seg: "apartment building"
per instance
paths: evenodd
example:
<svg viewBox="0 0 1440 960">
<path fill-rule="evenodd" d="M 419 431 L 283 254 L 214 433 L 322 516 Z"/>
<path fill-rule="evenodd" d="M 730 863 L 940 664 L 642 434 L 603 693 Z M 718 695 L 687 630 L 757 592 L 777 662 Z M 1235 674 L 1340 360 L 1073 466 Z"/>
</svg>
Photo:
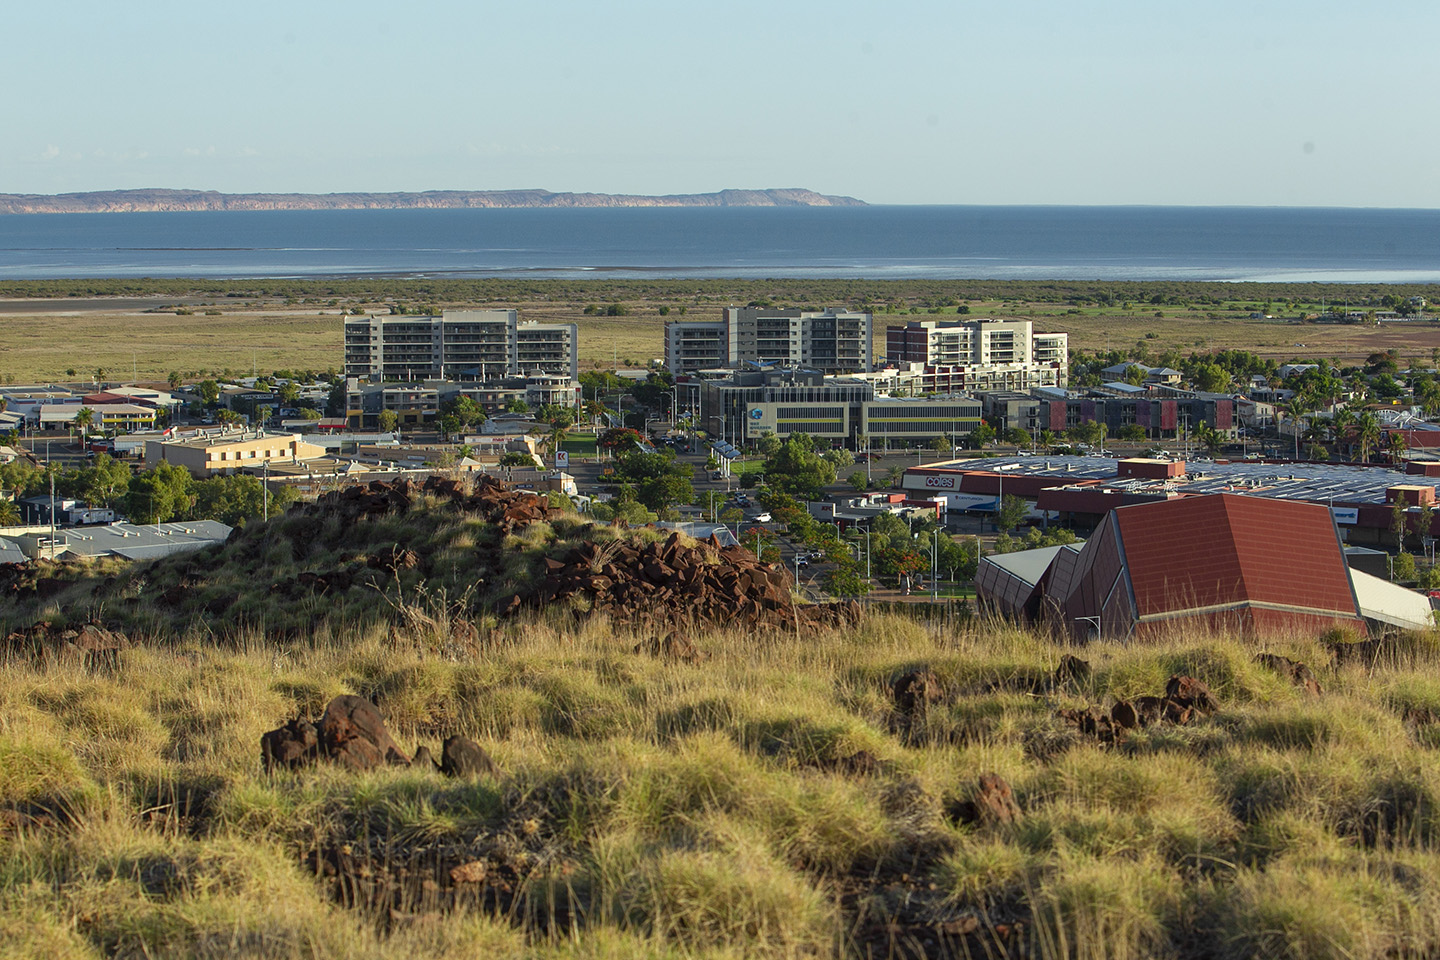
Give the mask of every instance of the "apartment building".
<svg viewBox="0 0 1440 960">
<path fill-rule="evenodd" d="M 873 365 L 872 344 L 873 322 L 870 314 L 829 309 L 822 311 L 774 308 L 726 308 L 720 321 L 681 321 L 666 324 L 665 366 L 677 375 L 720 367 L 735 367 L 746 362 L 808 368 L 829 374 L 869 372 Z"/>
<path fill-rule="evenodd" d="M 924 320 L 887 328 L 886 361 L 898 365 L 918 363 L 936 380 L 939 388 L 971 392 L 985 390 L 1028 390 L 1040 387 L 1064 387 L 1068 379 L 1068 335 L 1063 333 L 1035 333 L 1030 320 L 961 319 L 953 320 Z"/>
<path fill-rule="evenodd" d="M 519 321 L 517 310 L 447 310 L 440 316 L 374 316 L 345 319 L 345 376 L 372 380 L 419 381 L 430 379 L 481 380 L 540 375 L 567 376 L 573 380 L 578 374 L 578 332 L 575 324 L 547 324 Z"/>
<path fill-rule="evenodd" d="M 665 345 L 664 354 L 666 367 L 677 376 L 697 373 L 702 370 L 720 368 L 730 364 L 728 343 L 727 322 L 722 321 L 689 321 L 669 322 L 665 323 Z"/>
</svg>

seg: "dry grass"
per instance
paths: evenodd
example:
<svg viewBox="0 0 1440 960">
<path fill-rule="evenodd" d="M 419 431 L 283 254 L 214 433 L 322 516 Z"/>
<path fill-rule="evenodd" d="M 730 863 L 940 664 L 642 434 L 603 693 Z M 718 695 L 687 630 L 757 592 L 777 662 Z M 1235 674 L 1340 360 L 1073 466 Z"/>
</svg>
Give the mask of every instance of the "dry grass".
<svg viewBox="0 0 1440 960">
<path fill-rule="evenodd" d="M 278 369 L 322 370 L 341 367 L 342 320 L 337 306 L 223 299 L 190 302 L 193 315 L 140 312 L 154 300 L 138 301 L 133 312 L 118 312 L 114 301 L 63 300 L 26 314 L 22 304 L 11 304 L 4 317 L 6 335 L 0 347 L 0 374 L 17 382 L 60 381 L 72 367 L 86 377 L 99 365 L 114 379 L 164 380 L 172 369 L 187 375 L 231 369 L 237 374 Z M 1073 309 L 1062 302 L 970 301 L 970 317 L 1032 318 L 1042 330 L 1069 333 L 1073 350 L 1131 349 L 1140 341 L 1153 353 L 1244 349 L 1277 359 L 1325 357 L 1353 364 L 1382 349 L 1429 363 L 1430 350 L 1440 345 L 1440 325 L 1425 323 L 1384 324 L 1378 327 L 1303 324 L 1249 320 L 1246 310 L 1166 306 L 1159 320 L 1150 306 Z M 538 298 L 518 288 L 514 299 L 453 306 L 516 307 L 525 320 L 578 323 L 581 367 L 642 366 L 663 354 L 663 326 L 666 320 L 718 319 L 725 304 L 718 299 L 660 295 L 626 302 L 628 316 L 586 316 L 587 300 Z M 929 313 L 875 313 L 875 353 L 885 353 L 885 327 L 930 317 Z M 363 308 L 384 310 L 384 304 L 355 302 Z M 660 315 L 662 305 L 672 308 L 668 316 Z"/>
<path fill-rule="evenodd" d="M 983 926 L 965 944 L 978 954 L 1023 940 L 1033 955 L 1052 957 L 1428 956 L 1440 949 L 1440 779 L 1428 730 L 1403 724 L 1400 713 L 1440 698 L 1429 646 L 1404 666 L 1332 669 L 1309 638 L 1277 638 L 1269 647 L 1315 664 L 1328 692 L 1314 701 L 1250 660 L 1254 646 L 1234 639 L 1182 637 L 1148 647 L 1097 645 L 1081 651 L 1096 667 L 1088 686 L 1043 695 L 1013 689 L 1016 676 L 1052 670 L 1063 650 L 997 623 L 954 633 L 887 616 L 811 641 L 716 632 L 698 639 L 711 661 L 681 665 L 630 652 L 636 639 L 598 619 L 578 625 L 543 616 L 497 630 L 475 656 L 436 656 L 434 638 L 407 640 L 378 627 L 280 647 L 254 632 L 217 647 L 204 632 L 128 652 L 113 672 L 14 659 L 0 666 L 0 806 L 18 812 L 0 832 L 0 930 L 9 956 L 703 956 L 802 957 L 939 951 L 920 934 L 957 917 L 978 916 Z M 441 913 L 378 926 L 369 912 L 339 906 L 303 863 L 336 837 L 410 850 L 455 843 L 512 843 L 530 872 L 512 907 Z M 259 772 L 259 734 L 346 691 L 374 697 L 407 748 L 457 731 L 479 739 L 505 772 L 469 785 L 397 768 L 357 776 L 326 768 L 268 777 Z M 1115 748 L 1082 741 L 1055 720 L 1055 708 L 1155 690 L 1176 670 L 1206 679 L 1223 701 L 1219 714 L 1189 727 L 1152 729 Z M 1013 783 L 1024 814 L 1014 826 L 960 825 L 944 812 L 990 770 Z M 921 664 L 939 676 L 948 694 L 917 727 L 899 722 L 887 694 L 891 679 Z M 863 750 L 876 758 L 873 771 L 852 771 L 844 762 Z M 1025 923 L 1005 940 L 987 924 Z"/>
</svg>

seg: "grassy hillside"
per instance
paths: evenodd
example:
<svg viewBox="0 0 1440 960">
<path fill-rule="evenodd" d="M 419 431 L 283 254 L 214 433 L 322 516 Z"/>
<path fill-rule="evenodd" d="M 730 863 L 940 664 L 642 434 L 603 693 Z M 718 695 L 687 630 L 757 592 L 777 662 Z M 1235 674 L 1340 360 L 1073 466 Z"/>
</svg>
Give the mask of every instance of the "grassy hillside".
<svg viewBox="0 0 1440 960">
<path fill-rule="evenodd" d="M 558 608 L 525 613 L 446 644 L 437 591 L 454 600 L 443 550 L 474 551 L 489 534 L 425 505 L 310 540 L 321 553 L 354 543 L 424 542 L 434 585 L 408 566 L 377 607 L 344 597 L 278 598 L 271 612 L 206 614 L 155 618 L 146 640 L 101 663 L 13 645 L 0 663 L 0 943 L 5 956 L 500 957 L 693 957 L 1037 956 L 1046 957 L 1422 957 L 1440 953 L 1440 678 L 1440 647 L 1423 635 L 1388 644 L 1374 662 L 1337 665 L 1316 638 L 1178 636 L 1157 645 L 1063 648 L 1000 623 L 955 630 L 884 615 L 809 637 L 711 627 L 692 636 L 700 656 L 676 660 L 643 652 L 648 634 Z M 353 774 L 327 765 L 267 775 L 260 768 L 259 735 L 293 717 L 313 717 L 342 692 L 371 698 L 406 751 L 459 732 L 480 741 L 500 770 L 467 782 L 411 766 Z M 176 573 L 239 574 L 267 589 L 294 559 L 293 516 L 253 530 L 222 552 L 139 568 L 92 571 L 48 600 L 10 600 L 10 623 L 144 599 Z M 1208 683 L 1219 709 L 1115 738 L 1085 732 L 1062 713 L 1163 692 L 1172 674 Z M 1253 658 L 1261 649 L 1308 662 L 1325 690 L 1317 697 Z M 1017 815 L 985 817 L 979 778 L 996 773 L 1013 787 Z M 1090 675 L 1056 670 L 1068 653 L 1089 661 Z"/>
</svg>

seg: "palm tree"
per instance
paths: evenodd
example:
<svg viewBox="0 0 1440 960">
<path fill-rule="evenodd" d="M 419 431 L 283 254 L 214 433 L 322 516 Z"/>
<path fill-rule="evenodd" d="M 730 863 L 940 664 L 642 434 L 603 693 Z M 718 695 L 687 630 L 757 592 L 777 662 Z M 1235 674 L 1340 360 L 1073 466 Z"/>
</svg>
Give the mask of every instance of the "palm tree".
<svg viewBox="0 0 1440 960">
<path fill-rule="evenodd" d="M 553 460 L 554 453 L 559 451 L 569 432 L 569 427 L 562 421 L 557 421 L 552 424 L 551 430 L 543 442 Z"/>
<path fill-rule="evenodd" d="M 1201 421 L 1196 427 L 1193 435 L 1195 440 L 1203 446 L 1212 456 L 1220 451 L 1222 443 L 1222 438 L 1219 432 L 1207 422 Z"/>
<path fill-rule="evenodd" d="M 1329 427 L 1331 439 L 1337 442 L 1343 438 L 1348 438 L 1351 429 L 1355 423 L 1355 414 L 1347 408 L 1339 408 L 1334 411 L 1329 423 Z"/>
<path fill-rule="evenodd" d="M 72 429 L 78 428 L 80 434 L 83 439 L 88 429 L 94 422 L 94 411 L 87 407 L 82 407 L 76 414 L 71 422 Z"/>
<path fill-rule="evenodd" d="M 1378 416 L 1372 411 L 1366 411 L 1358 416 L 1356 420 L 1356 436 L 1361 448 L 1361 462 L 1369 462 L 1371 450 L 1378 446 L 1381 436 L 1381 428 Z"/>
<path fill-rule="evenodd" d="M 1389 432 L 1386 443 L 1392 463 L 1398 464 L 1409 449 L 1407 440 L 1401 431 L 1396 430 Z"/>
</svg>

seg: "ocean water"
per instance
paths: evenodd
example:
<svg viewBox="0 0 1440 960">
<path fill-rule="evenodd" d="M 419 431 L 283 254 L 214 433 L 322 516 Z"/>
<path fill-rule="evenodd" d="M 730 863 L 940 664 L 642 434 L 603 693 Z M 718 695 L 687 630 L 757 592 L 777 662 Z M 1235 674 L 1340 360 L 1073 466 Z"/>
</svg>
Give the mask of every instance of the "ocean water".
<svg viewBox="0 0 1440 960">
<path fill-rule="evenodd" d="M 211 212 L 0 216 L 0 279 L 127 277 L 265 278 L 370 274 L 487 277 L 768 277 L 1289 281 L 1440 283 L 1440 210 L 1320 208 L 870 206 L 846 208 L 643 208 Z"/>
</svg>

